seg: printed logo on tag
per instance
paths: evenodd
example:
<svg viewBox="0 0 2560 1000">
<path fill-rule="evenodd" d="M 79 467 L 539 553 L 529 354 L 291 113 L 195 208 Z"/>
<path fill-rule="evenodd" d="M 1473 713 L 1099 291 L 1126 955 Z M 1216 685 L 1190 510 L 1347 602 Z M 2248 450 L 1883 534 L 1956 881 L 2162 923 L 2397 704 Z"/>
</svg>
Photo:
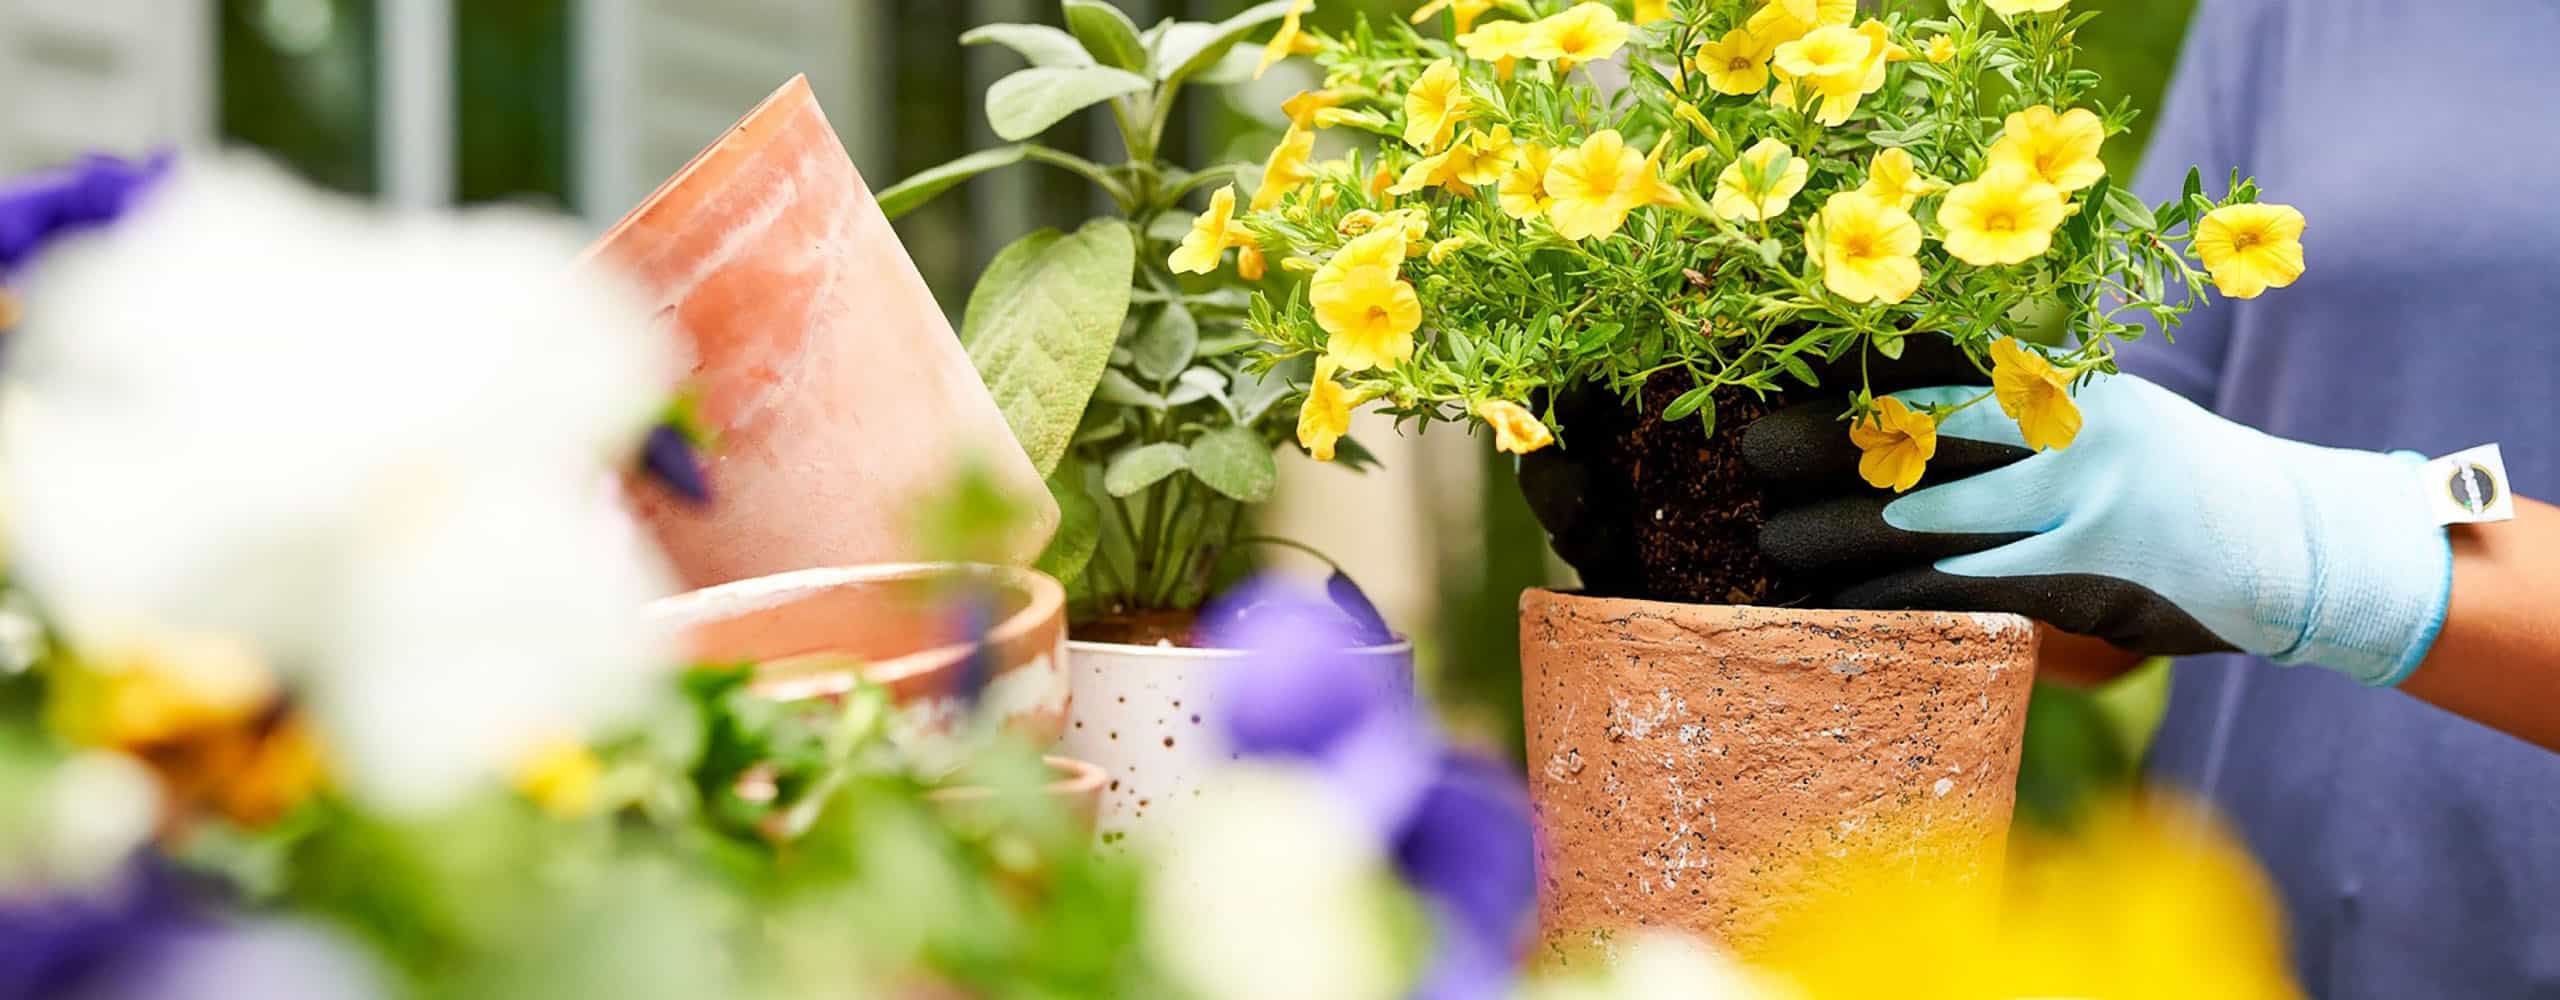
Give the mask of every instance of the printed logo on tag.
<svg viewBox="0 0 2560 1000">
<path fill-rule="evenodd" d="M 2516 515 L 2499 446 L 2491 443 L 2430 461 L 2423 468 L 2423 480 L 2436 521 L 2440 524 L 2483 523 L 2510 520 Z"/>
</svg>

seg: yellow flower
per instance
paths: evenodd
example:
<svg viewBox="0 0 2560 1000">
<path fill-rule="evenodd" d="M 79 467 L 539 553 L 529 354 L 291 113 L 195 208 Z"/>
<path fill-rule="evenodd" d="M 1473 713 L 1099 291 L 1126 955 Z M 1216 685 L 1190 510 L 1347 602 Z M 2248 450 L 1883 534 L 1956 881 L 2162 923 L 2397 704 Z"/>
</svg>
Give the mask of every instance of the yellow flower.
<svg viewBox="0 0 2560 1000">
<path fill-rule="evenodd" d="M 1956 43 L 1950 35 L 1940 34 L 1929 39 L 1926 48 L 1926 59 L 1933 64 L 1942 64 L 1952 60 L 1957 53 Z"/>
<path fill-rule="evenodd" d="M 1809 167 L 1805 159 L 1793 155 L 1784 142 L 1765 137 L 1745 152 L 1718 175 L 1711 208 L 1722 218 L 1735 221 L 1764 221 L 1783 213 L 1791 200 L 1805 185 Z"/>
<path fill-rule="evenodd" d="M 1388 189 L 1388 193 L 1394 195 L 1410 194 L 1431 186 L 1440 186 L 1464 194 L 1470 187 L 1458 177 L 1458 170 L 1451 162 L 1454 157 L 1468 155 L 1464 145 L 1453 145 L 1448 149 L 1420 160 L 1407 168 L 1395 184 Z"/>
<path fill-rule="evenodd" d="M 1844 124 L 1862 98 L 1883 87 L 1885 64 L 1896 57 L 1898 50 L 1890 41 L 1885 24 L 1872 19 L 1855 30 L 1843 25 L 1825 25 L 1774 49 L 1772 63 L 1783 83 L 1778 103 L 1794 107 L 1798 100 L 1798 84 L 1821 99 L 1815 119 L 1828 127 Z"/>
<path fill-rule="evenodd" d="M 1365 191 L 1372 200 L 1387 198 L 1387 192 L 1397 179 L 1398 174 L 1382 161 L 1372 173 L 1365 185 Z"/>
<path fill-rule="evenodd" d="M 1936 218 L 1944 231 L 1942 241 L 1948 253 L 1974 266 L 2014 265 L 2038 257 L 2050 249 L 2052 233 L 2067 217 L 2065 195 L 2029 169 L 2014 162 L 1995 162 L 1980 178 L 1952 189 L 1941 202 Z"/>
<path fill-rule="evenodd" d="M 1473 102 L 1465 91 L 1457 66 L 1451 60 L 1443 59 L 1432 63 L 1418 79 L 1405 97 L 1404 110 L 1407 121 L 1403 134 L 1406 143 L 1427 153 L 1436 151 L 1451 138 L 1459 124 L 1465 120 Z"/>
<path fill-rule="evenodd" d="M 1850 24 L 1856 17 L 1857 0 L 1771 0 L 1747 20 L 1744 27 L 1771 48 L 1800 37 L 1818 27 Z"/>
<path fill-rule="evenodd" d="M 1344 95 L 1333 89 L 1320 89 L 1301 92 L 1283 103 L 1282 109 L 1294 128 L 1311 131 L 1335 123 L 1340 116 L 1321 116 L 1321 112 L 1339 107 L 1345 99 Z"/>
<path fill-rule="evenodd" d="M 1499 183 L 1498 198 L 1501 209 L 1511 218 L 1524 221 L 1544 215 L 1550 210 L 1553 200 L 1546 187 L 1546 178 L 1555 156 L 1553 149 L 1533 144 L 1524 144 L 1517 147 Z"/>
<path fill-rule="evenodd" d="M 1627 41 L 1631 30 L 1608 5 L 1596 2 L 1582 2 L 1567 10 L 1540 20 L 1533 25 L 1534 34 L 1529 55 L 1538 60 L 1556 62 L 1559 72 L 1567 72 L 1582 63 L 1609 58 Z"/>
<path fill-rule="evenodd" d="M 1922 270 L 1916 258 L 1923 238 L 1917 222 L 1902 208 L 1869 197 L 1857 191 L 1843 191 L 1828 197 L 1819 217 L 1823 279 L 1828 290 L 1855 304 L 1876 301 L 1899 304 L 1915 292 L 1922 280 Z"/>
<path fill-rule="evenodd" d="M 1516 403 L 1500 400 L 1488 400 L 1477 404 L 1473 412 L 1493 430 L 1498 451 L 1516 454 L 1527 454 L 1551 445 L 1554 441 L 1551 431 L 1526 408 Z"/>
<path fill-rule="evenodd" d="M 1495 0 L 1430 0 L 1412 14 L 1411 23 L 1423 24 L 1444 10 L 1452 14 L 1456 22 L 1456 30 L 1461 33 L 1469 31 L 1476 20 L 1496 6 Z"/>
<path fill-rule="evenodd" d="M 1695 60 L 1696 69 L 1707 77 L 1710 88 L 1717 93 L 1731 95 L 1756 94 L 1767 84 L 1772 46 L 1765 44 L 1763 38 L 1745 29 L 1738 28 L 1729 31 L 1719 40 L 1708 41 L 1700 47 Z"/>
<path fill-rule="evenodd" d="M 1339 365 L 1332 356 L 1321 356 L 1316 360 L 1314 377 L 1300 411 L 1297 427 L 1297 439 L 1316 461 L 1333 462 L 1337 442 L 1348 433 L 1352 402 L 1346 387 L 1333 378 Z"/>
<path fill-rule="evenodd" d="M 2096 183 L 2106 172 L 2099 153 L 2105 136 L 2103 122 L 2089 110 L 2076 108 L 2057 116 L 2051 107 L 2040 105 L 2010 114 L 2005 120 L 2003 134 L 1988 153 L 1991 161 L 2015 161 L 2035 171 L 2043 180 L 2067 193 L 2082 190 Z"/>
<path fill-rule="evenodd" d="M 1231 185 L 1214 192 L 1209 209 L 1196 218 L 1190 231 L 1168 259 L 1169 268 L 1178 273 L 1210 274 L 1217 270 L 1225 248 L 1244 244 L 1248 238 L 1241 228 L 1233 225 L 1232 217 L 1236 199 L 1235 188 Z"/>
<path fill-rule="evenodd" d="M 1314 0 L 1296 0 L 1285 13 L 1281 26 L 1271 39 L 1267 42 L 1252 78 L 1260 79 L 1270 67 L 1295 50 L 1298 45 L 1303 14 L 1313 7 Z"/>
<path fill-rule="evenodd" d="M 1703 138 L 1712 139 L 1719 133 L 1696 106 L 1686 101 L 1677 101 L 1674 107 L 1674 115 L 1676 119 L 1696 129 Z"/>
<path fill-rule="evenodd" d="M 1460 181 L 1471 186 L 1481 186 L 1497 182 L 1506 166 L 1514 143 L 1508 126 L 1497 126 L 1489 133 L 1471 131 L 1460 141 L 1465 153 L 1460 157 L 1453 157 L 1454 168 Z"/>
<path fill-rule="evenodd" d="M 1942 189 L 1945 185 L 1919 174 L 1912 158 L 1906 150 L 1895 147 L 1883 150 L 1871 161 L 1868 179 L 1858 191 L 1872 198 L 1905 210 L 1911 208 L 1921 196 Z"/>
<path fill-rule="evenodd" d="M 122 749 L 181 739 L 197 732 L 243 724 L 274 702 L 278 692 L 275 678 L 252 645 L 227 635 L 132 632 L 96 636 L 82 645 L 77 667 L 60 671 L 45 707 L 47 724 L 66 741 L 81 746 Z"/>
<path fill-rule="evenodd" d="M 2047 357 L 2013 337 L 1995 342 L 1990 351 L 1994 363 L 1992 379 L 1997 404 L 2018 424 L 2027 447 L 2036 451 L 2067 448 L 2083 426 L 2082 416 L 2070 394 L 2071 376 L 2055 367 Z"/>
<path fill-rule="evenodd" d="M 1420 324 L 1421 312 L 1417 294 L 1411 285 L 1398 278 L 1391 267 L 1358 264 L 1327 274 L 1337 261 L 1322 268 L 1311 283 L 1310 298 L 1319 324 L 1330 336 L 1327 349 L 1345 371 L 1363 371 L 1373 368 L 1391 369 L 1411 358 L 1414 348 L 1413 334 Z M 1380 233 L 1395 235 L 1399 255 L 1403 244 L 1400 231 L 1383 229 Z"/>
<path fill-rule="evenodd" d="M 1649 177 L 1646 156 L 1626 147 L 1618 131 L 1603 129 L 1572 150 L 1560 152 L 1552 161 L 1544 179 L 1544 189 L 1553 199 L 1548 216 L 1559 234 L 1572 241 L 1615 234 L 1633 209 L 1646 203 L 1659 185 Z"/>
<path fill-rule="evenodd" d="M 1634 0 L 1632 22 L 1640 26 L 1671 17 L 1668 0 Z"/>
<path fill-rule="evenodd" d="M 1402 220 L 1392 223 L 1384 217 L 1363 210 L 1352 214 L 1368 216 L 1367 224 L 1361 230 L 1366 234 L 1350 240 L 1320 269 L 1317 281 L 1337 280 L 1342 273 L 1358 267 L 1378 267 L 1394 273 L 1408 255 L 1409 236 Z M 1346 216 L 1345 225 L 1347 230 L 1352 219 Z"/>
<path fill-rule="evenodd" d="M 1473 242 L 1473 238 L 1465 235 L 1459 235 L 1440 240 L 1429 247 L 1425 256 L 1429 263 L 1435 266 L 1443 265 L 1449 257 Z"/>
<path fill-rule="evenodd" d="M 1936 424 L 1928 412 L 1911 410 L 1900 400 L 1889 396 L 1877 398 L 1872 412 L 1851 427 L 1851 442 L 1862 451 L 1859 474 L 1871 486 L 1905 492 L 1918 483 L 1934 454 L 1937 442 Z"/>
<path fill-rule="evenodd" d="M 1315 174 L 1310 164 L 1315 134 L 1292 125 L 1267 159 L 1261 182 L 1249 208 L 1254 211 L 1263 211 L 1278 205 L 1283 198 Z"/>
<path fill-rule="evenodd" d="M 2215 209 L 2196 227 L 2193 244 L 2222 294 L 2235 299 L 2254 299 L 2267 289 L 2290 286 L 2306 268 L 2300 238 L 2307 224 L 2304 215 L 2291 206 L 2267 204 L 2238 204 Z"/>
<path fill-rule="evenodd" d="M 1469 58 L 1493 63 L 1500 77 L 1507 79 L 1511 76 L 1516 60 L 1530 56 L 1536 32 L 1530 23 L 1516 21 L 1489 22 L 1457 37 L 1457 42 Z"/>
<path fill-rule="evenodd" d="M 578 818 L 593 811 L 604 770 L 601 762 L 586 746 L 574 741 L 560 741 L 543 748 L 520 765 L 514 777 L 514 785 L 519 792 L 547 812 L 558 818 Z"/>
<path fill-rule="evenodd" d="M 1240 248 L 1237 271 L 1239 277 L 1248 281 L 1257 281 L 1265 277 L 1267 270 L 1266 258 L 1258 245 L 1249 243 Z"/>
<path fill-rule="evenodd" d="M 2067 6 L 2069 0 L 1985 0 L 1986 7 L 2005 18 L 2013 18 L 2020 14 L 2049 12 L 2059 10 Z"/>
</svg>

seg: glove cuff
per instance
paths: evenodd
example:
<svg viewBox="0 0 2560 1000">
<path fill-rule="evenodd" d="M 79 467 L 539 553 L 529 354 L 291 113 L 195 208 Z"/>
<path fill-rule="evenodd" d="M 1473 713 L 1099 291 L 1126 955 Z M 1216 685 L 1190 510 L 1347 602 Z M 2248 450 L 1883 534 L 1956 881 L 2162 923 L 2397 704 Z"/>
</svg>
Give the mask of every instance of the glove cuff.
<svg viewBox="0 0 2560 1000">
<path fill-rule="evenodd" d="M 2431 513 L 2416 473 L 2424 458 L 2409 452 L 2381 453 L 2322 449 L 2316 474 L 2305 476 L 2302 493 L 2314 560 L 2306 625 L 2297 644 L 2271 658 L 2282 664 L 2315 663 L 2342 672 L 2369 686 L 2386 687 L 2400 683 L 2424 660 L 2444 623 L 2451 592 L 2452 559 L 2448 535 Z"/>
</svg>

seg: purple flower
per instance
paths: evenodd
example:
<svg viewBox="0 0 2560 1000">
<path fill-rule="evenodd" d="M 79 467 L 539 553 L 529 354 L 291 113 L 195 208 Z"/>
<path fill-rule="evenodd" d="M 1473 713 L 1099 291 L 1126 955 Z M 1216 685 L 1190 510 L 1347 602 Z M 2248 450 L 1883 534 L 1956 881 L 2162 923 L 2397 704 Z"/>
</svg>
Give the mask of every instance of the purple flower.
<svg viewBox="0 0 2560 1000">
<path fill-rule="evenodd" d="M 59 235 L 110 223 L 126 214 L 142 192 L 167 172 L 173 158 L 164 152 L 138 163 L 103 155 L 89 155 L 73 165 L 0 182 L 0 279 L 15 273 Z"/>
<path fill-rule="evenodd" d="M 1439 770 L 1393 847 L 1397 866 L 1406 881 L 1434 907 L 1445 944 L 1435 963 L 1433 980 L 1472 981 L 1477 975 L 1463 966 L 1489 961 L 1506 970 L 1513 967 L 1529 932 L 1536 898 L 1535 843 L 1529 804 L 1520 778 L 1506 766 L 1480 754 L 1453 750 L 1442 754 Z"/>
<path fill-rule="evenodd" d="M 708 476 L 692 440 L 680 427 L 672 423 L 661 423 L 652 427 L 642 444 L 642 470 L 651 478 L 659 482 L 675 495 L 695 505 L 706 505 L 713 499 Z"/>
<path fill-rule="evenodd" d="M 164 868 L 148 863 L 129 866 L 102 884 L 77 890 L 49 888 L 0 899 L 0 1000 L 56 996 L 67 993 L 161 939 L 177 933 L 197 921 L 176 878 Z"/>
</svg>

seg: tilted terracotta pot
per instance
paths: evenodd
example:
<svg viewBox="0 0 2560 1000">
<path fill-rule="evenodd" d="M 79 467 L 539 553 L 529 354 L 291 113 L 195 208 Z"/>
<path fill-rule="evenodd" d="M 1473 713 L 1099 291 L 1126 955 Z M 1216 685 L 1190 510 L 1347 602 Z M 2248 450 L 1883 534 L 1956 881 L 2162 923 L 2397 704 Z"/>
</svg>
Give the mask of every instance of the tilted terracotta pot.
<svg viewBox="0 0 2560 1000">
<path fill-rule="evenodd" d="M 1027 565 L 1057 525 L 1057 508 L 802 78 L 785 84 L 603 236 L 588 255 L 635 280 L 694 362 L 689 380 L 717 445 L 707 459 L 713 503 L 689 505 L 653 483 L 633 482 L 632 501 L 690 585 L 706 586 L 797 569 L 933 558 L 912 520 L 919 501 L 946 489 L 972 463 L 1033 516 L 1001 544 L 1004 561 Z"/>
<path fill-rule="evenodd" d="M 2010 615 L 1815 611 L 1602 599 L 1531 590 L 1522 601 L 1522 654 L 1530 786 L 1538 822 L 1541 924 L 1548 946 L 1564 956 L 1605 944 L 1614 931 L 1643 926 L 1686 929 L 1746 950 L 1788 904 L 1854 874 L 1822 862 L 1886 844 L 1995 878 L 2010 821 L 2037 640 L 2031 623 Z"/>
</svg>

